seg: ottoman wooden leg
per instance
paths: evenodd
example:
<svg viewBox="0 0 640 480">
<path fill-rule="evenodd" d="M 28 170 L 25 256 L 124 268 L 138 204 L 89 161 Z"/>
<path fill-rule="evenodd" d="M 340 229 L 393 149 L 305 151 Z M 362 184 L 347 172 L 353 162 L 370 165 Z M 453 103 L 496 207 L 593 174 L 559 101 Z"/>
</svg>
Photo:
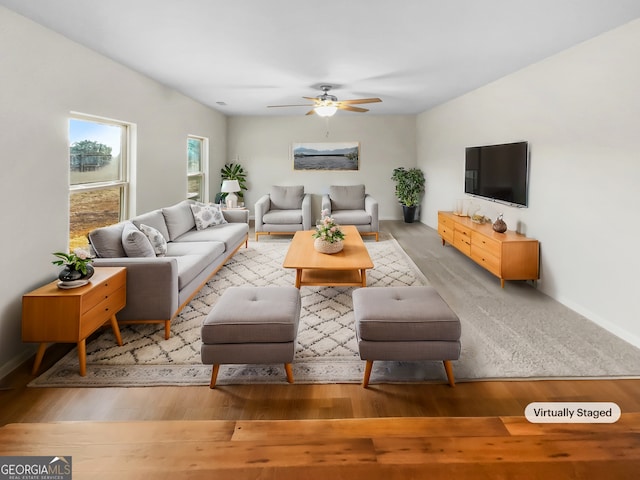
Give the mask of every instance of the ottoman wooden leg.
<svg viewBox="0 0 640 480">
<path fill-rule="evenodd" d="M 455 386 L 455 382 L 452 365 L 450 360 L 444 360 L 443 362 L 445 370 L 447 375 L 448 381 L 450 386 L 453 387 Z"/>
<path fill-rule="evenodd" d="M 212 368 L 212 373 L 211 377 L 210 386 L 211 389 L 215 388 L 215 386 L 219 369 L 219 364 L 214 364 Z"/>
<path fill-rule="evenodd" d="M 294 380 L 292 368 L 292 364 L 290 363 L 285 363 L 284 366 L 286 373 L 288 383 L 293 384 L 294 382 Z"/>
<path fill-rule="evenodd" d="M 362 384 L 363 387 L 366 388 L 368 387 L 370 376 L 372 369 L 373 364 L 373 360 L 367 360 L 366 363 L 363 381 Z"/>
</svg>

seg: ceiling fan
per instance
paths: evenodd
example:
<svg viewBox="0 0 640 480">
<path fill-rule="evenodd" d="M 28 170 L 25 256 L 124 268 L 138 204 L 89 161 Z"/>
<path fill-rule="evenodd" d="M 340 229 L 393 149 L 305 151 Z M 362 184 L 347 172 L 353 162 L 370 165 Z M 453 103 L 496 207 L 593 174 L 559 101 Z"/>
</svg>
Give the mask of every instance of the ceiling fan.
<svg viewBox="0 0 640 480">
<path fill-rule="evenodd" d="M 331 85 L 321 85 L 322 94 L 317 97 L 302 97 L 302 98 L 313 101 L 313 104 L 281 105 L 272 105 L 267 108 L 309 106 L 313 107 L 306 115 L 316 114 L 323 117 L 329 117 L 335 114 L 337 110 L 344 110 L 356 112 L 368 112 L 367 108 L 352 106 L 358 104 L 375 103 L 383 101 L 378 98 L 370 98 L 346 100 L 340 100 L 335 96 L 328 93 L 332 87 Z"/>
</svg>

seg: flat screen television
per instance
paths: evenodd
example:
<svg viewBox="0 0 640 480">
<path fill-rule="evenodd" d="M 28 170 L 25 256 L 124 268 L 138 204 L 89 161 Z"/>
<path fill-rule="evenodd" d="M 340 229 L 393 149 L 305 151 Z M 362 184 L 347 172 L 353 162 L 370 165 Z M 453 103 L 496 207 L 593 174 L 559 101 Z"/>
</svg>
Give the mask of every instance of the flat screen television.
<svg viewBox="0 0 640 480">
<path fill-rule="evenodd" d="M 528 182 L 529 156 L 528 141 L 483 146 L 467 147 L 465 153 L 465 193 L 486 199 L 518 207 L 527 207 L 528 201 Z"/>
</svg>

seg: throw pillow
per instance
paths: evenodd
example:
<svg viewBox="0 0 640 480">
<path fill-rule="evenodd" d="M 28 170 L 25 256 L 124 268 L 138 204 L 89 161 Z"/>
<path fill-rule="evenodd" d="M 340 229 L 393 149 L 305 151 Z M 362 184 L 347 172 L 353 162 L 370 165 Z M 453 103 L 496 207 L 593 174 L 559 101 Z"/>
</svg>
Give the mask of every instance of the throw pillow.
<svg viewBox="0 0 640 480">
<path fill-rule="evenodd" d="M 197 230 L 202 230 L 214 225 L 218 225 L 228 223 L 224 217 L 224 216 L 219 205 L 215 204 L 206 204 L 198 202 L 194 202 L 191 207 Z"/>
<path fill-rule="evenodd" d="M 130 257 L 155 257 L 155 252 L 147 236 L 140 231 L 132 222 L 125 222 L 122 234 L 122 245 L 127 256 Z"/>
<path fill-rule="evenodd" d="M 140 229 L 148 239 L 151 245 L 156 256 L 164 256 L 167 252 L 167 242 L 166 240 L 160 231 L 150 226 L 144 224 L 140 224 Z"/>
</svg>

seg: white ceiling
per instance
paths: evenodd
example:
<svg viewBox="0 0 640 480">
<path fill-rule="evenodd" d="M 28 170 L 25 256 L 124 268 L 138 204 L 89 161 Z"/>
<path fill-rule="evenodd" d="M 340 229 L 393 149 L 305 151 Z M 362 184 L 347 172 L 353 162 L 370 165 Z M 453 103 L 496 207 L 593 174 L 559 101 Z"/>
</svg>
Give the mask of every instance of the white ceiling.
<svg viewBox="0 0 640 480">
<path fill-rule="evenodd" d="M 640 0 L 182 0 L 0 0 L 0 4 L 228 115 L 304 115 L 309 109 L 305 107 L 267 109 L 267 105 L 308 103 L 300 97 L 320 95 L 319 85 L 326 83 L 338 86 L 331 92 L 341 100 L 377 96 L 383 102 L 364 106 L 370 109 L 369 114 L 415 114 L 456 97 L 574 45 L 640 17 Z M 364 115 L 341 111 L 337 115 Z"/>
</svg>

